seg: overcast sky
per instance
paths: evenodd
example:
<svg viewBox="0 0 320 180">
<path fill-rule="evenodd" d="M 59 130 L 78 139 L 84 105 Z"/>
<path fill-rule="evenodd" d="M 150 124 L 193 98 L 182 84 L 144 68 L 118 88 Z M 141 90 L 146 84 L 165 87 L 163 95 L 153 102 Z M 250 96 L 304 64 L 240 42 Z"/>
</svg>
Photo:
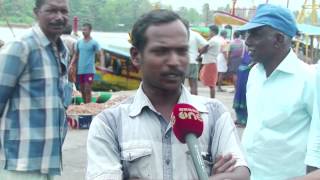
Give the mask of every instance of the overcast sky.
<svg viewBox="0 0 320 180">
<path fill-rule="evenodd" d="M 201 13 L 203 4 L 208 3 L 209 3 L 210 9 L 215 9 L 218 7 L 224 7 L 229 3 L 231 7 L 232 3 L 232 0 L 149 0 L 152 2 L 160 2 L 163 4 L 170 5 L 175 9 L 177 9 L 182 6 L 189 8 L 195 8 Z M 251 6 L 260 4 L 266 2 L 266 0 L 237 0 L 236 7 L 251 7 Z M 289 0 L 289 8 L 293 10 L 300 10 L 304 2 L 304 0 Z M 287 5 L 287 0 L 269 0 L 270 5 L 271 4 L 275 4 L 280 5 L 286 7 Z M 311 0 L 308 0 L 309 3 L 311 3 Z"/>
</svg>

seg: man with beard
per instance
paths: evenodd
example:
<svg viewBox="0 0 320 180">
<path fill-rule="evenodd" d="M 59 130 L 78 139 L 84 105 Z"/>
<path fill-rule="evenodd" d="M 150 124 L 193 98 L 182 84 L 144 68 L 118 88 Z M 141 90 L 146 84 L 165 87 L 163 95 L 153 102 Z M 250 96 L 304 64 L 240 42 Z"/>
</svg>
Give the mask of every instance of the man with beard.
<svg viewBox="0 0 320 180">
<path fill-rule="evenodd" d="M 72 90 L 72 86 L 68 81 L 67 73 L 68 57 L 68 53 L 59 36 L 61 35 L 68 21 L 68 0 L 36 0 L 34 10 L 38 23 L 34 25 L 30 32 L 21 38 L 5 45 L 0 52 L 0 129 L 0 144 L 1 162 L 0 179 L 5 180 L 9 179 L 20 180 L 32 179 L 37 180 L 51 179 L 55 175 L 61 174 L 62 160 L 62 146 L 66 133 L 67 129 L 65 109 L 71 101 L 71 97 L 67 96 Z"/>
<path fill-rule="evenodd" d="M 288 9 L 273 5 L 267 4 L 263 4 L 258 7 L 255 17 L 248 23 L 238 29 L 247 32 L 246 44 L 253 61 L 257 63 L 250 71 L 247 86 L 247 101 L 248 117 L 247 126 L 243 134 L 242 142 L 247 156 L 248 163 L 252 173 L 251 180 L 264 180 L 287 179 L 298 176 L 304 175 L 306 172 L 320 167 L 319 143 L 316 139 L 317 133 L 311 133 L 310 126 L 319 122 L 319 115 L 313 116 L 316 112 L 314 108 L 315 94 L 315 74 L 312 68 L 297 58 L 291 47 L 292 39 L 297 33 L 296 23 L 293 15 Z"/>
<path fill-rule="evenodd" d="M 91 101 L 91 91 L 92 91 L 91 87 L 93 82 L 95 71 L 95 58 L 97 53 L 99 58 L 100 58 L 101 66 L 104 66 L 103 61 L 104 63 L 104 56 L 103 52 L 100 48 L 98 42 L 93 39 L 92 39 L 91 35 L 92 25 L 88 23 L 84 23 L 82 28 L 83 38 L 77 42 L 75 49 L 75 51 L 70 68 L 76 64 L 77 64 L 77 83 L 79 83 L 80 87 L 80 91 L 82 95 L 82 97 L 85 103 L 90 103 Z"/>
<path fill-rule="evenodd" d="M 170 118 L 173 107 L 178 103 L 185 103 L 192 104 L 200 112 L 205 128 L 199 139 L 201 153 L 204 159 L 207 172 L 210 177 L 216 180 L 228 179 L 239 180 L 249 179 L 249 174 L 239 142 L 237 131 L 231 119 L 230 114 L 222 103 L 217 100 L 193 95 L 183 86 L 183 82 L 189 61 L 188 56 L 188 48 L 189 28 L 177 14 L 168 10 L 154 10 L 140 17 L 134 25 L 131 34 L 133 46 L 130 51 L 133 64 L 139 68 L 142 74 L 142 83 L 134 96 L 114 107 L 106 109 L 94 118 L 89 131 L 87 145 L 88 164 L 87 171 L 87 179 L 152 179 L 165 180 L 174 179 L 178 180 L 197 179 L 197 175 L 186 144 L 180 143 L 173 133 Z M 219 154 L 226 157 L 218 158 Z M 235 158 L 232 160 L 230 153 Z"/>
</svg>

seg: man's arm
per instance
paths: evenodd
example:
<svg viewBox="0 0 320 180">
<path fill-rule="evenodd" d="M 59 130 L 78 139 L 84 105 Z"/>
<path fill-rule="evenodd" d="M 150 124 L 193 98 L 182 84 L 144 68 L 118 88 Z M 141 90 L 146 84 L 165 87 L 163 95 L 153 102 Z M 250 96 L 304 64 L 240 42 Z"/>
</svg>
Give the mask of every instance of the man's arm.
<svg viewBox="0 0 320 180">
<path fill-rule="evenodd" d="M 97 56 L 98 56 L 100 64 L 101 67 L 105 67 L 105 59 L 104 52 L 100 45 L 96 40 L 95 43 L 95 51 Z"/>
<path fill-rule="evenodd" d="M 105 59 L 104 52 L 102 49 L 100 50 L 98 56 L 99 54 L 100 65 L 101 67 L 105 67 L 105 60 L 104 62 Z"/>
<path fill-rule="evenodd" d="M 247 166 L 241 146 L 239 137 L 238 136 L 236 128 L 232 120 L 230 113 L 226 110 L 222 114 L 220 118 L 216 121 L 215 132 L 213 142 L 213 148 L 217 148 L 218 150 L 217 154 L 220 154 L 224 155 L 228 154 L 232 154 L 233 158 L 237 160 L 234 166 L 234 171 L 232 166 L 229 167 L 232 169 L 219 173 L 213 174 L 212 179 L 221 179 L 244 180 L 250 180 L 250 172 Z M 214 149 L 212 151 L 214 154 Z"/>
<path fill-rule="evenodd" d="M 229 50 L 229 46 L 226 41 L 225 43 L 224 41 L 224 44 L 222 44 L 221 49 L 222 53 L 224 57 L 228 64 L 229 60 L 228 57 L 229 59 L 229 53 L 228 55 Z"/>
<path fill-rule="evenodd" d="M 293 180 L 319 180 L 320 178 L 320 169 L 317 170 L 310 173 L 305 176 L 299 177 L 292 179 Z"/>
<path fill-rule="evenodd" d="M 199 56 L 203 55 L 202 54 L 207 52 L 209 47 L 208 43 L 207 45 L 206 45 L 203 47 L 199 49 Z"/>
<path fill-rule="evenodd" d="M 237 167 L 231 172 L 227 172 L 214 175 L 209 178 L 211 180 L 243 180 L 249 180 L 250 178 L 250 173 L 247 167 Z"/>
<path fill-rule="evenodd" d="M 111 121 L 115 121 L 114 119 L 110 119 L 115 116 L 108 114 L 109 112 L 103 111 L 94 118 L 90 126 L 87 141 L 87 169 L 86 180 L 110 179 L 112 176 L 112 179 L 122 179 L 122 169 L 121 171 L 122 166 L 120 162 L 120 152 L 118 148 L 119 146 L 116 136 L 115 127 L 111 127 L 111 124 L 115 124 L 115 122 L 108 122 Z"/>
<path fill-rule="evenodd" d="M 76 64 L 78 60 L 79 56 L 79 52 L 77 50 L 73 55 L 71 61 L 70 66 L 72 66 Z M 70 67 L 69 66 L 69 68 L 70 68 Z"/>
<path fill-rule="evenodd" d="M 8 100 L 12 95 L 14 91 L 14 89 L 17 84 L 18 79 L 26 66 L 27 60 L 28 55 L 26 49 L 23 44 L 24 43 L 18 42 L 13 42 L 3 47 L 0 52 L 0 107 L 0 119 L 1 121 L 3 115 L 6 104 Z"/>
<path fill-rule="evenodd" d="M 70 68 L 76 64 L 79 58 L 79 54 L 78 41 L 76 41 L 73 46 L 73 54 L 71 60 L 70 67 L 68 68 Z"/>
<path fill-rule="evenodd" d="M 312 91 L 314 95 L 312 96 L 307 96 L 310 98 L 305 100 L 307 105 L 307 109 L 310 114 L 312 115 L 312 119 L 311 121 L 309 134 L 307 148 L 307 152 L 305 162 L 308 166 L 307 167 L 307 173 L 309 173 L 316 170 L 320 167 L 320 93 L 319 95 L 320 87 L 320 69 L 318 65 L 318 71 L 315 77 L 313 82 L 314 82 L 313 86 Z"/>
<path fill-rule="evenodd" d="M 233 154 L 228 154 L 224 156 L 221 155 L 216 158 L 218 160 L 216 160 L 212 170 L 213 174 L 217 174 L 227 172 L 231 172 L 235 169 L 236 159 L 231 155 Z"/>
</svg>

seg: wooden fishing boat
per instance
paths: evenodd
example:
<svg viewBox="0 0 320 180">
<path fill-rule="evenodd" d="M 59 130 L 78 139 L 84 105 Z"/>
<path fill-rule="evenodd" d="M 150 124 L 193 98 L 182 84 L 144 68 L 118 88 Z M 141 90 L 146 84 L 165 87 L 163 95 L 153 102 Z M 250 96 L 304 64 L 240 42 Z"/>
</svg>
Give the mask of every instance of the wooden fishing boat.
<svg viewBox="0 0 320 180">
<path fill-rule="evenodd" d="M 104 61 L 105 66 L 101 66 L 101 62 L 96 64 L 96 68 L 95 83 L 104 86 L 107 84 L 111 86 L 115 89 L 122 90 L 133 90 L 138 88 L 141 81 L 141 76 L 137 67 L 134 66 L 131 61 L 130 56 L 129 50 L 130 46 L 126 45 L 122 46 L 120 45 L 116 45 L 104 44 L 103 42 L 99 42 L 105 54 L 105 63 Z M 214 13 L 213 23 L 218 24 L 224 22 L 229 23 L 232 25 L 238 25 L 245 24 L 246 20 L 236 16 L 226 13 L 219 11 Z M 203 37 L 208 37 L 209 31 L 208 27 L 192 27 L 192 30 L 199 32 Z"/>
<path fill-rule="evenodd" d="M 108 45 L 109 46 L 101 46 L 105 54 L 105 63 L 104 61 L 105 66 L 101 66 L 100 62 L 96 65 L 96 69 L 95 82 L 104 82 L 111 85 L 114 88 L 121 90 L 132 90 L 138 88 L 141 81 L 140 74 L 138 68 L 133 65 L 130 58 L 129 48 L 124 47 L 120 47 Z"/>
</svg>

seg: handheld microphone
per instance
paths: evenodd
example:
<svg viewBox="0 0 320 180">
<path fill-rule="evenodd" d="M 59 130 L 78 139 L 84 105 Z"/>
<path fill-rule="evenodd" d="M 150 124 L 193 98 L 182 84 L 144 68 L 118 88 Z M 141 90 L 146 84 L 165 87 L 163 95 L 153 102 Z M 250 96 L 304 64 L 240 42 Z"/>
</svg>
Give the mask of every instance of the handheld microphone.
<svg viewBox="0 0 320 180">
<path fill-rule="evenodd" d="M 199 180 L 208 180 L 208 176 L 200 151 L 199 143 L 197 139 L 202 134 L 203 130 L 203 120 L 202 120 L 199 112 L 192 106 L 188 104 L 176 104 L 173 109 L 171 117 L 171 122 L 173 127 L 173 131 L 178 140 L 183 143 L 187 143 L 187 145 L 191 155 Z"/>
</svg>

